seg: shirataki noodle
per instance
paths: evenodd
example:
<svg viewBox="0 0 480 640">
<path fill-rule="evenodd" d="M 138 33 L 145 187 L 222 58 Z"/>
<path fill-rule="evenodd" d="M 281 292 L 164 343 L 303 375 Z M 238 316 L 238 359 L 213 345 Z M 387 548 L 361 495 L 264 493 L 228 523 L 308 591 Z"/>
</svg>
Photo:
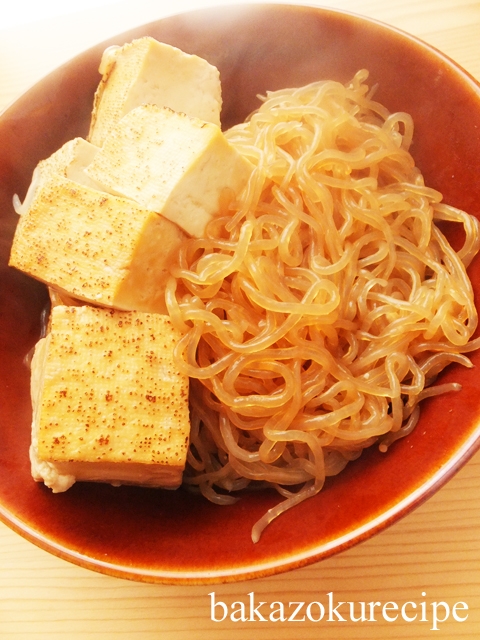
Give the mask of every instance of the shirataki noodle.
<svg viewBox="0 0 480 640">
<path fill-rule="evenodd" d="M 390 113 L 373 99 L 366 82 L 369 73 L 360 70 L 347 86 L 330 80 L 295 89 L 270 92 L 247 121 L 226 131 L 228 140 L 256 166 L 242 197 L 209 224 L 205 238 L 188 240 L 172 273 L 166 295 L 170 317 L 184 335 L 177 354 L 191 380 L 192 432 L 185 483 L 200 490 L 208 499 L 224 505 L 236 500 L 235 492 L 249 486 L 273 486 L 284 499 L 253 526 L 252 539 L 257 542 L 264 527 L 280 513 L 321 490 L 326 476 L 337 474 L 366 447 L 377 443 L 382 451 L 413 429 L 419 417 L 419 402 L 428 396 L 458 389 L 456 384 L 431 385 L 439 373 L 451 362 L 472 366 L 465 353 L 479 347 L 471 338 L 478 321 L 466 268 L 479 248 L 478 222 L 474 217 L 441 202 L 441 193 L 427 187 L 408 150 L 414 133 L 412 119 L 405 113 Z M 454 221 L 465 227 L 464 247 L 455 253 L 435 221 Z"/>
</svg>

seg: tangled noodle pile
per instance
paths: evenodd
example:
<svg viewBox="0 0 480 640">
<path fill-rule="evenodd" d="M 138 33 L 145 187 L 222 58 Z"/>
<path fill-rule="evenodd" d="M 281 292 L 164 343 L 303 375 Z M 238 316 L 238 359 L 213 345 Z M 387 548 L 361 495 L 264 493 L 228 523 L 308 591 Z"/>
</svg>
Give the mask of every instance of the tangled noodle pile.
<svg viewBox="0 0 480 640">
<path fill-rule="evenodd" d="M 198 488 L 208 499 L 224 504 L 235 500 L 233 493 L 250 485 L 274 486 L 284 499 L 253 526 L 252 539 L 257 542 L 264 527 L 278 514 L 321 490 L 325 477 L 336 474 L 375 442 L 383 450 L 413 429 L 419 417 L 419 402 L 428 396 L 456 389 L 456 384 L 431 385 L 440 371 L 453 361 L 470 367 L 466 352 L 479 346 L 471 338 L 478 320 L 466 268 L 480 246 L 477 219 L 442 202 L 441 193 L 427 187 L 408 150 L 413 136 L 413 122 L 407 113 L 391 113 L 372 99 L 366 80 L 369 73 L 360 70 L 347 86 L 331 81 L 313 83 L 302 88 L 268 93 L 250 119 L 226 132 L 228 140 L 256 166 L 243 197 L 208 226 L 206 237 L 188 241 L 167 287 L 169 315 L 184 335 L 178 354 L 192 380 L 192 430 L 186 483 Z M 435 222 L 448 220 L 464 225 L 465 245 L 456 253 Z"/>
</svg>

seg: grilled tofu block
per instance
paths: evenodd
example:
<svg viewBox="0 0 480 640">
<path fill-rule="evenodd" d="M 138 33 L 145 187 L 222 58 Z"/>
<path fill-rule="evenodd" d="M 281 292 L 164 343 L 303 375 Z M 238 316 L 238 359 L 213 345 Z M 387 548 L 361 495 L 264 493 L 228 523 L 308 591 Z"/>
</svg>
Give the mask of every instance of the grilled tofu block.
<svg viewBox="0 0 480 640">
<path fill-rule="evenodd" d="M 177 48 L 157 41 L 150 37 L 143 37 L 121 47 L 110 47 L 104 53 L 99 69 L 102 77 L 95 96 L 90 131 L 88 137 L 89 141 L 100 147 L 112 128 L 130 110 L 144 103 L 150 103 L 168 107 L 216 124 L 220 126 L 220 113 L 222 104 L 220 79 L 218 69 L 196 55 L 190 55 Z"/>
<path fill-rule="evenodd" d="M 180 336 L 166 315 L 110 310 L 86 306 L 74 307 L 58 305 L 52 309 L 50 331 L 37 345 L 32 362 L 31 389 L 33 412 L 30 458 L 34 480 L 42 481 L 55 492 L 65 491 L 76 481 L 89 481 L 171 488 L 177 488 L 181 482 L 186 459 L 190 428 L 188 402 L 188 377 L 179 371 L 174 354 Z"/>
<path fill-rule="evenodd" d="M 98 186 L 93 181 L 84 171 L 85 167 L 92 162 L 94 156 L 99 149 L 82 138 L 78 137 L 67 142 L 60 148 L 47 158 L 40 161 L 37 165 L 33 173 L 31 182 L 23 203 L 16 197 L 14 202 L 17 213 L 22 214 L 28 211 L 38 188 L 52 177 L 58 174 L 81 184 L 95 188 Z"/>
<path fill-rule="evenodd" d="M 129 112 L 117 125 L 106 139 L 102 148 L 95 156 L 92 162 L 84 171 L 107 192 L 133 199 L 143 207 L 159 213 L 178 225 L 191 236 L 201 237 L 209 220 L 228 208 L 228 202 L 235 198 L 246 184 L 253 170 L 252 164 L 231 145 L 217 126 L 172 110 L 152 105 L 142 105 Z"/>
<path fill-rule="evenodd" d="M 130 200 L 102 193 L 56 174 L 38 188 L 28 211 L 20 216 L 12 245 L 9 264 L 44 282 L 62 294 L 97 305 L 121 309 L 162 313 L 166 312 L 164 293 L 170 266 L 186 236 L 176 224 Z"/>
</svg>

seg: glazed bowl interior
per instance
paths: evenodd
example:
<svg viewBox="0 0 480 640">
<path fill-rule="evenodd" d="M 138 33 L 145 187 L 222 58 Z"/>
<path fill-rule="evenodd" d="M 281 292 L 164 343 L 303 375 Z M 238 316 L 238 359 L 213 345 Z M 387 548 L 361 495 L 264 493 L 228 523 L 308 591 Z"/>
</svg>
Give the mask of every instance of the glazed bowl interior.
<svg viewBox="0 0 480 640">
<path fill-rule="evenodd" d="M 146 581 L 187 584 L 229 581 L 263 576 L 315 562 L 357 543 L 398 519 L 440 487 L 477 450 L 479 439 L 480 394 L 476 392 L 479 373 L 452 365 L 441 378 L 461 382 L 462 391 L 426 400 L 417 429 L 383 453 L 372 447 L 338 476 L 328 480 L 323 492 L 271 523 L 257 544 L 251 543 L 251 525 L 280 500 L 276 492 L 262 491 L 246 494 L 232 506 L 217 506 L 183 490 L 173 492 L 95 484 L 77 484 L 64 494 L 56 494 L 31 480 L 28 452 L 31 416 L 28 368 L 24 361 L 39 335 L 42 314 L 48 301 L 45 287 L 6 265 L 17 218 L 12 205 L 13 194 L 24 197 L 35 165 L 71 138 L 87 134 L 101 53 L 109 44 L 121 44 L 145 34 L 205 58 L 220 69 L 223 89 L 223 128 L 241 121 L 258 106 L 258 93 L 326 78 L 346 82 L 361 68 L 369 69 L 369 84 L 377 87 L 376 99 L 392 111 L 407 111 L 414 117 L 415 131 L 412 153 L 428 185 L 443 192 L 445 201 L 480 216 L 480 92 L 478 84 L 444 55 L 399 31 L 360 17 L 331 10 L 283 5 L 240 5 L 234 8 L 202 10 L 161 20 L 123 34 L 84 53 L 45 78 L 8 109 L 0 118 L 0 186 L 1 234 L 0 292 L 1 410 L 0 439 L 0 516 L 7 524 L 39 546 L 80 565 L 112 575 Z M 475 260 L 469 272 L 477 295 L 480 289 L 480 262 Z M 462 241 L 446 228 L 453 245 Z M 480 356 L 473 354 L 474 365 Z"/>
</svg>

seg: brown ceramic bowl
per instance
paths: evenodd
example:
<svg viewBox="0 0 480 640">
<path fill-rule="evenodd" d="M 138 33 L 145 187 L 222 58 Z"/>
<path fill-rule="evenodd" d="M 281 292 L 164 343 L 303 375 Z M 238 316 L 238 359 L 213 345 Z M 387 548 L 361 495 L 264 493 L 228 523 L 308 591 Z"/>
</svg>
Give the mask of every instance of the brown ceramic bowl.
<svg viewBox="0 0 480 640">
<path fill-rule="evenodd" d="M 378 85 L 377 98 L 391 110 L 411 112 L 417 127 L 412 151 L 429 185 L 442 191 L 446 201 L 479 216 L 480 208 L 480 86 L 444 55 L 404 33 L 367 19 L 330 10 L 280 5 L 254 5 L 194 12 L 161 20 L 121 35 L 90 50 L 46 77 L 0 117 L 0 210 L 1 214 L 0 315 L 0 518 L 33 543 L 79 565 L 112 575 L 145 581 L 188 584 L 232 581 L 269 575 L 321 560 L 378 532 L 415 507 L 446 482 L 479 446 L 480 379 L 478 371 L 452 366 L 442 378 L 461 382 L 464 390 L 426 401 L 420 422 L 412 434 L 381 455 L 374 447 L 330 482 L 320 494 L 272 523 L 255 546 L 249 537 L 253 523 L 280 498 L 270 491 L 248 494 L 233 506 L 219 507 L 181 490 L 172 492 L 79 483 L 65 493 L 55 495 L 31 479 L 28 453 L 30 426 L 29 372 L 23 360 L 39 335 L 40 321 L 47 297 L 43 286 L 6 266 L 17 217 L 12 208 L 13 193 L 24 196 L 35 164 L 73 136 L 86 135 L 101 53 L 108 44 L 120 44 L 146 34 L 208 59 L 220 69 L 224 96 L 224 128 L 244 119 L 257 105 L 257 93 L 325 78 L 348 81 L 360 67 L 370 69 L 370 82 Z M 475 290 L 480 292 L 480 260 L 470 268 Z M 480 354 L 473 354 L 473 362 L 478 364 Z"/>
</svg>

